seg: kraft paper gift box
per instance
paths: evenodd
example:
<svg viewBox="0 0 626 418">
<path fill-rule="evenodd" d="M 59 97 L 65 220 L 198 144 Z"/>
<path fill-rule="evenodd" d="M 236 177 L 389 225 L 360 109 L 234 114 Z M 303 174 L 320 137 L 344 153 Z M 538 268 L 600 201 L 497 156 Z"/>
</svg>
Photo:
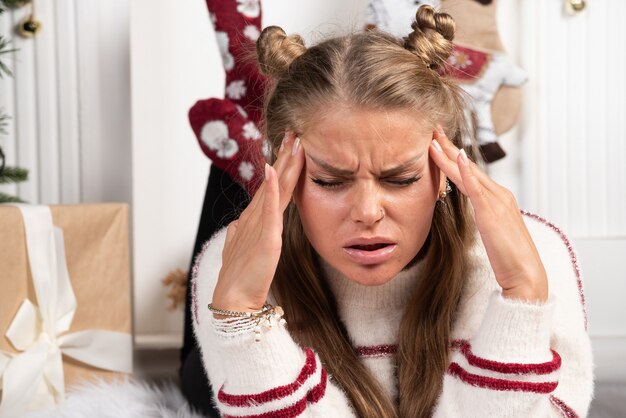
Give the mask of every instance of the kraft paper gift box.
<svg viewBox="0 0 626 418">
<path fill-rule="evenodd" d="M 24 205 L 0 205 L 0 342 L 0 416 L 19 416 L 24 412 L 62 401 L 66 389 L 85 379 L 97 378 L 112 379 L 132 371 L 132 353 L 128 213 L 127 204 L 87 204 L 54 206 Z"/>
</svg>

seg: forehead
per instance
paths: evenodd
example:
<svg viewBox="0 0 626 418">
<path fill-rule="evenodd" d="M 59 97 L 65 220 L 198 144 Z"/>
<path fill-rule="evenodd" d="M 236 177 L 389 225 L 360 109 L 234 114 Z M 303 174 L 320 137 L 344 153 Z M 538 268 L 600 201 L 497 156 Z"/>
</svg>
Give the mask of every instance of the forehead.
<svg viewBox="0 0 626 418">
<path fill-rule="evenodd" d="M 324 112 L 323 116 L 311 120 L 306 130 L 300 133 L 305 151 L 328 162 L 354 168 L 362 164 L 387 165 L 405 161 L 427 150 L 431 140 L 434 125 L 414 111 L 404 110 L 363 110 L 340 107 Z"/>
</svg>

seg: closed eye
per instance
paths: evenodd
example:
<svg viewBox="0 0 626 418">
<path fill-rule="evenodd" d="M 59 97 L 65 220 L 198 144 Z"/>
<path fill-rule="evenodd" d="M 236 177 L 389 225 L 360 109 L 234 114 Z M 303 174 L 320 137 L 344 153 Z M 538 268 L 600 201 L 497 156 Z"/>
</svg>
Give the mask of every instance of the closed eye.
<svg viewBox="0 0 626 418">
<path fill-rule="evenodd" d="M 401 187 L 410 185 L 420 180 L 422 176 L 415 176 L 410 178 L 404 179 L 383 179 L 382 181 L 392 185 Z M 327 181 L 316 178 L 311 178 L 312 181 L 322 187 L 327 188 L 337 188 L 342 186 L 346 183 L 342 181 Z"/>
<path fill-rule="evenodd" d="M 322 187 L 327 188 L 334 188 L 339 187 L 344 184 L 342 183 L 344 182 L 338 181 L 332 181 L 332 182 L 321 180 L 322 179 L 311 178 L 312 181 Z"/>
<path fill-rule="evenodd" d="M 412 184 L 418 181 L 422 177 L 418 176 L 417 176 L 405 179 L 384 179 L 385 182 L 395 185 L 400 186 L 407 186 Z"/>
</svg>

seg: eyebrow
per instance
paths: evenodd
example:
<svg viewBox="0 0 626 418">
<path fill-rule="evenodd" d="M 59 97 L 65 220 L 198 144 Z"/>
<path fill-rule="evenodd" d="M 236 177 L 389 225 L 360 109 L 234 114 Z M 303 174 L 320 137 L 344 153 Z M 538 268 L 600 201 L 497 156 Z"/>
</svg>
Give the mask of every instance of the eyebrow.
<svg viewBox="0 0 626 418">
<path fill-rule="evenodd" d="M 318 158 L 311 155 L 312 154 L 307 154 L 308 157 L 319 166 L 329 173 L 333 175 L 342 176 L 350 176 L 355 173 L 351 170 L 335 167 L 324 161 Z M 397 175 L 404 172 L 414 164 L 422 157 L 424 153 L 422 152 L 413 158 L 396 166 L 382 171 L 380 175 L 383 177 L 387 177 Z"/>
</svg>

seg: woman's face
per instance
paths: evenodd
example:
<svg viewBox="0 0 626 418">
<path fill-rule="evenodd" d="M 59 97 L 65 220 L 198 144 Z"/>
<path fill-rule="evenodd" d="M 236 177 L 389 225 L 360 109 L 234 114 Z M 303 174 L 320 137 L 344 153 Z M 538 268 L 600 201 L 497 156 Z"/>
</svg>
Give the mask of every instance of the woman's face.
<svg viewBox="0 0 626 418">
<path fill-rule="evenodd" d="M 300 134 L 306 157 L 305 166 L 294 194 L 294 199 L 307 237 L 317 252 L 326 262 L 352 280 L 365 285 L 378 285 L 386 283 L 405 267 L 417 254 L 428 236 L 436 202 L 446 180 L 429 156 L 428 149 L 433 137 L 433 129 L 413 111 L 371 111 L 355 110 L 345 107 L 327 113 Z"/>
</svg>

